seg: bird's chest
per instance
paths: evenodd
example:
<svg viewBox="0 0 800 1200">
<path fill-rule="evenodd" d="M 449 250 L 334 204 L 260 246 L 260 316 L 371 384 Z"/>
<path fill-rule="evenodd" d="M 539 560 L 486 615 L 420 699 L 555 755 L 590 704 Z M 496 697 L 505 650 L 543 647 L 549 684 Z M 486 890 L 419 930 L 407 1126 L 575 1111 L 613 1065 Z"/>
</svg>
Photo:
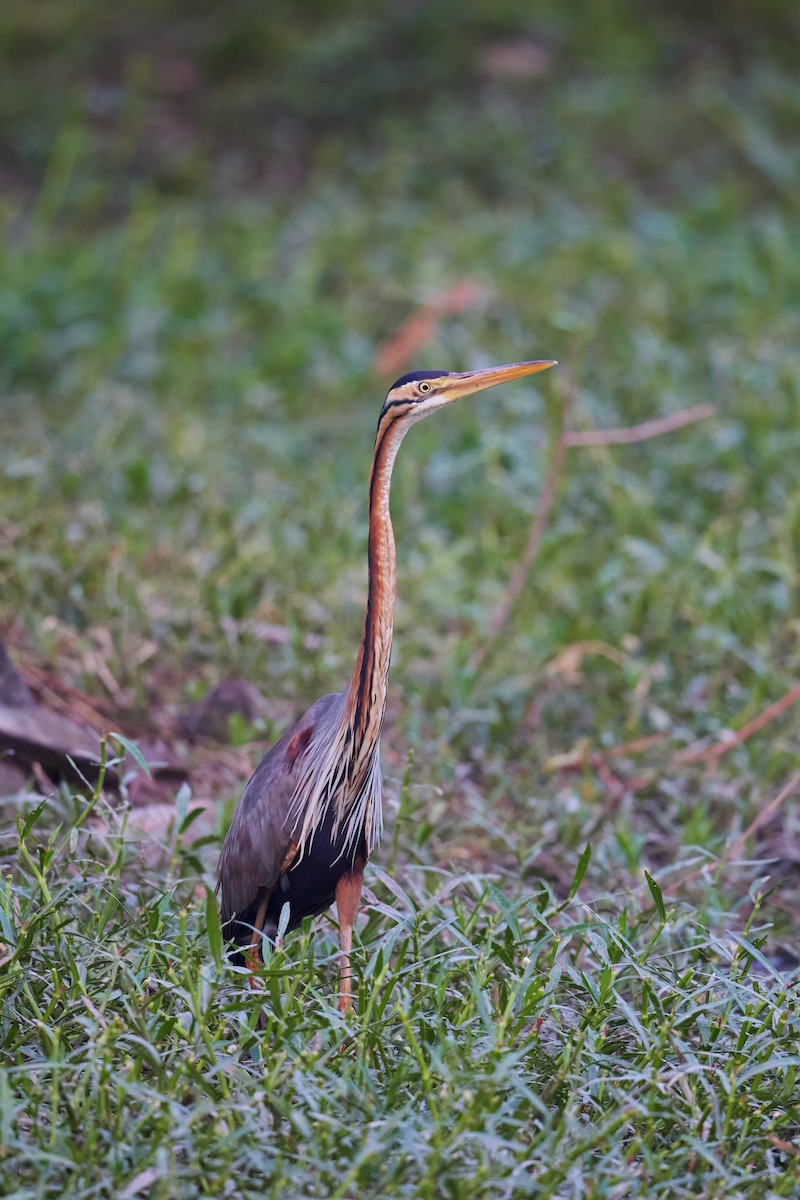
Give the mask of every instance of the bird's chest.
<svg viewBox="0 0 800 1200">
<path fill-rule="evenodd" d="M 345 833 L 341 829 L 336 836 L 333 831 L 334 822 L 332 814 L 317 830 L 305 852 L 280 878 L 269 907 L 275 906 L 279 911 L 287 902 L 290 907 L 289 931 L 298 926 L 305 917 L 320 914 L 334 902 L 337 884 L 342 877 L 363 869 L 368 857 L 367 841 L 363 836 L 354 848 L 346 843 Z"/>
</svg>

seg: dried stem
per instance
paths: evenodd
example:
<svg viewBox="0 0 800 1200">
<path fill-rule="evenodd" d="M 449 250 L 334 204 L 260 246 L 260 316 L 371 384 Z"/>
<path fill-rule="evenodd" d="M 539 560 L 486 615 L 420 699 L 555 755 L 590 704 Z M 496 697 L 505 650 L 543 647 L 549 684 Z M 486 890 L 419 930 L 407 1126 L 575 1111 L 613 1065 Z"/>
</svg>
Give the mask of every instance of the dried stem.
<svg viewBox="0 0 800 1200">
<path fill-rule="evenodd" d="M 718 873 L 743 847 L 749 838 L 753 836 L 797 789 L 800 784 L 800 772 L 797 772 L 769 803 L 758 814 L 742 834 L 728 846 L 724 853 L 717 860 L 715 869 Z M 664 888 L 664 894 L 673 895 L 684 885 L 705 873 L 711 863 L 706 863 Z"/>
<path fill-rule="evenodd" d="M 711 746 L 691 747 L 677 756 L 677 761 L 683 765 L 701 762 L 715 762 L 721 757 L 778 718 L 794 704 L 800 700 L 800 682 L 786 694 L 744 725 L 733 735 Z"/>
<path fill-rule="evenodd" d="M 547 471 L 537 507 L 531 523 L 525 548 L 513 571 L 504 595 L 489 621 L 489 639 L 472 656 L 472 666 L 476 671 L 481 667 L 490 649 L 505 628 L 537 559 L 553 506 L 559 481 L 564 467 L 567 449 L 637 443 L 657 437 L 709 418 L 716 413 L 711 404 L 700 404 L 660 418 L 630 427 L 607 430 L 571 431 L 567 427 L 575 396 L 575 386 L 568 380 L 564 390 L 560 414 L 561 432 L 551 447 Z"/>
<path fill-rule="evenodd" d="M 597 752 L 601 758 L 607 760 L 627 757 L 644 753 L 648 750 L 663 744 L 667 740 L 668 734 L 663 732 L 645 736 L 626 743 L 604 749 Z"/>
<path fill-rule="evenodd" d="M 747 842 L 769 819 L 772 815 L 782 804 L 800 785 L 800 772 L 797 772 L 765 808 L 760 811 L 746 829 L 727 850 L 720 861 L 720 866 L 725 865 L 729 860 L 737 855 Z"/>
<path fill-rule="evenodd" d="M 574 387 L 568 382 L 564 389 L 559 416 L 560 428 L 551 448 L 547 471 L 535 513 L 531 523 L 525 548 L 512 573 L 503 598 L 490 619 L 489 630 L 489 640 L 474 653 L 472 661 L 475 670 L 480 668 L 492 643 L 497 639 L 505 627 L 516 604 L 526 584 L 528 577 L 537 558 L 555 499 L 558 484 L 563 468 L 566 455 L 565 432 L 574 399 Z"/>
<path fill-rule="evenodd" d="M 773 1132 L 767 1132 L 766 1137 L 771 1144 L 783 1154 L 792 1156 L 800 1159 L 800 1148 L 794 1143 L 781 1139 Z"/>
<path fill-rule="evenodd" d="M 564 444 L 570 448 L 604 446 L 637 443 L 667 434 L 687 426 L 710 418 L 715 415 L 714 405 L 704 403 L 649 421 L 629 427 L 605 430 L 567 431 L 564 435 Z"/>
<path fill-rule="evenodd" d="M 485 289 L 473 280 L 465 279 L 456 283 L 445 291 L 435 296 L 426 304 L 417 309 L 378 350 L 375 361 L 375 370 L 381 374 L 390 374 L 406 368 L 416 353 L 433 338 L 441 321 L 446 317 L 473 308 L 479 307 L 486 297 Z"/>
</svg>

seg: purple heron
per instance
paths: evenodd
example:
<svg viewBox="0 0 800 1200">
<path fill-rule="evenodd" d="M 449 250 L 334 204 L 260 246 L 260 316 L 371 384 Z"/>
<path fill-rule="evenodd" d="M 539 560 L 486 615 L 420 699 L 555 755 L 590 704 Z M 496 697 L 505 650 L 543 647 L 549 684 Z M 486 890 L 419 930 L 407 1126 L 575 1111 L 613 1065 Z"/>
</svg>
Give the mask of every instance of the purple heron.
<svg viewBox="0 0 800 1200">
<path fill-rule="evenodd" d="M 217 878 L 224 934 L 240 948 L 236 959 L 256 970 L 262 958 L 263 937 L 275 941 L 279 931 L 295 929 L 306 917 L 320 914 L 336 900 L 340 932 L 340 1010 L 352 1008 L 350 957 L 354 924 L 362 890 L 364 867 L 380 836 L 382 784 L 379 745 L 386 704 L 396 589 L 396 553 L 389 506 L 391 475 L 399 446 L 409 428 L 427 415 L 468 395 L 539 372 L 556 364 L 552 361 L 533 361 L 460 373 L 421 371 L 402 376 L 389 391 L 379 417 L 369 482 L 368 599 L 362 639 L 351 681 L 343 692 L 322 696 L 268 751 L 246 786 L 222 847 Z"/>
</svg>

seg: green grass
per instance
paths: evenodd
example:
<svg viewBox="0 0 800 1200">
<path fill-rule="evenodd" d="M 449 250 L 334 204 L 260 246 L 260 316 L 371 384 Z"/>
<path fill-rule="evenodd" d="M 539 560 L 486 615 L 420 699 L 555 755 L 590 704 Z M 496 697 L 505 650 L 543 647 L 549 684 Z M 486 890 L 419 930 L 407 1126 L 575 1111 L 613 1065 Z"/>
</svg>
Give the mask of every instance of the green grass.
<svg viewBox="0 0 800 1200">
<path fill-rule="evenodd" d="M 714 933 L 687 909 L 660 912 L 617 896 L 557 902 L 546 887 L 511 900 L 481 875 L 457 875 L 429 865 L 406 867 L 400 888 L 378 870 L 359 952 L 358 1017 L 345 1020 L 331 1005 L 329 969 L 336 953 L 333 932 L 306 933 L 270 959 L 265 974 L 265 1027 L 256 1027 L 258 1006 L 242 975 L 224 965 L 215 898 L 189 882 L 202 869 L 195 858 L 179 853 L 171 887 L 142 875 L 121 818 L 109 811 L 103 837 L 66 832 L 80 808 L 61 803 L 65 826 L 43 841 L 33 814 L 21 830 L 18 874 L 1 899 L 2 934 L 17 951 L 5 968 L 4 1047 L 12 1066 L 0 1073 L 5 1167 L 12 1169 L 17 1195 L 124 1195 L 135 1179 L 151 1197 L 247 1195 L 512 1195 L 613 1195 L 794 1196 L 798 1178 L 775 1146 L 796 1123 L 800 1025 L 793 987 L 756 948 L 762 940 L 757 896 L 739 933 Z"/>
<path fill-rule="evenodd" d="M 442 322 L 411 366 L 461 368 L 530 357 L 558 357 L 559 371 L 464 404 L 413 430 L 399 457 L 393 499 L 399 562 L 397 639 L 384 744 L 388 834 L 372 868 L 356 961 L 359 1012 L 349 1021 L 335 1012 L 335 927 L 327 920 L 291 938 L 265 969 L 267 1029 L 257 1029 L 258 1001 L 220 957 L 210 885 L 220 834 L 157 859 L 143 854 L 126 808 L 78 787 L 4 802 L 0 1075 L 1 1191 L 17 1197 L 88 1196 L 795 1196 L 798 1191 L 798 803 L 790 799 L 730 863 L 714 864 L 798 766 L 800 705 L 708 768 L 679 762 L 682 747 L 742 725 L 796 684 L 800 670 L 800 424 L 797 86 L 781 40 L 795 17 L 773 4 L 754 53 L 740 22 L 724 32 L 661 11 L 639 26 L 622 6 L 591 6 L 573 23 L 545 5 L 538 20 L 510 3 L 491 21 L 478 4 L 444 42 L 396 14 L 375 21 L 397 59 L 388 75 L 370 54 L 376 27 L 348 6 L 337 36 L 287 18 L 280 45 L 265 49 L 242 14 L 181 25 L 205 83 L 179 145 L 158 138 L 185 109 L 155 86 L 168 37 L 149 8 L 125 67 L 126 25 L 87 32 L 81 4 L 2 19 L 1 162 L 11 184 L 0 209 L 0 625 L 18 658 L 88 692 L 128 734 L 171 730 L 174 714 L 215 681 L 240 674 L 270 699 L 269 719 L 231 734 L 251 759 L 320 693 L 345 685 L 360 635 L 365 587 L 366 472 L 385 379 L 373 369 L 377 349 L 421 302 L 465 277 L 482 286 L 483 302 Z M 614 428 L 710 400 L 715 420 L 633 447 L 570 451 L 535 570 L 504 633 L 473 666 L 530 526 L 565 393 L 573 394 L 573 426 Z M 472 78 L 485 44 L 520 34 L 544 45 L 551 63 L 541 79 Z M 656 734 L 658 746 L 599 765 L 595 753 Z M 226 45 L 252 46 L 240 76 L 223 70 Z M 215 784 L 221 828 L 240 787 Z M 300 162 L 294 175 L 277 153 L 287 136 Z M 201 799 L 214 781 L 198 764 L 193 785 Z M 264 623 L 286 628 L 282 643 L 263 640 Z M 606 650 L 564 658 L 580 642 Z M 98 651 L 117 688 L 97 674 Z M 328 111 L 322 81 L 337 85 Z"/>
</svg>

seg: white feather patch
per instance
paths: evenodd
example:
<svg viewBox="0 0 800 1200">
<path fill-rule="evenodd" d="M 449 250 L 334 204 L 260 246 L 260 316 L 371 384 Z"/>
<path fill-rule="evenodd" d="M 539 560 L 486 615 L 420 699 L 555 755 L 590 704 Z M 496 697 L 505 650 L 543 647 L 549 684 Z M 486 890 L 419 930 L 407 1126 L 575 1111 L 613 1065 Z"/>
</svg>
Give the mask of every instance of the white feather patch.
<svg viewBox="0 0 800 1200">
<path fill-rule="evenodd" d="M 343 723 L 336 731 L 335 737 L 319 750 L 315 746 L 316 730 L 304 755 L 304 764 L 289 807 L 292 839 L 298 844 L 297 861 L 310 849 L 316 832 L 323 824 L 334 806 L 333 837 L 337 841 L 342 834 L 342 848 L 339 857 L 355 852 L 363 836 L 368 852 L 372 853 L 380 838 L 382 830 L 382 777 L 380 765 L 379 740 L 367 747 L 362 745 L 355 753 L 347 735 L 348 727 Z M 327 740 L 328 730 L 322 727 L 320 740 Z"/>
</svg>

